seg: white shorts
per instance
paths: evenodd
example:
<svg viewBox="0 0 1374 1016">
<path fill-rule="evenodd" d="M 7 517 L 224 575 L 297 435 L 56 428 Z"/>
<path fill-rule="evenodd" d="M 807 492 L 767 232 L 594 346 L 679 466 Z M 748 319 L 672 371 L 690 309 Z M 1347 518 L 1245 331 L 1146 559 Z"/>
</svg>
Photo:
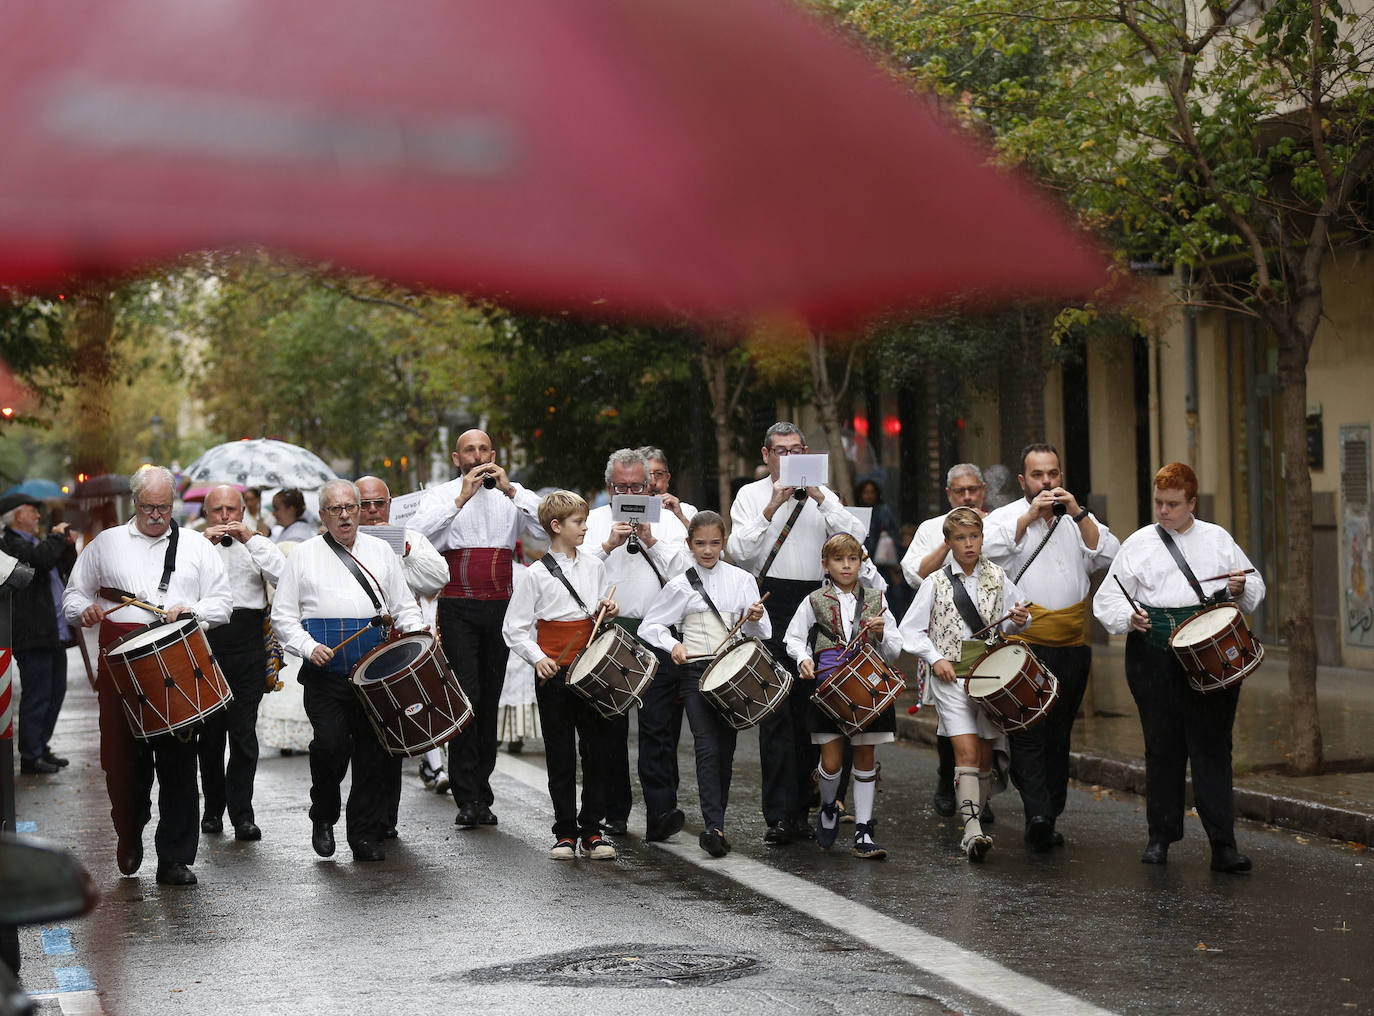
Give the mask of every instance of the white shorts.
<svg viewBox="0 0 1374 1016">
<path fill-rule="evenodd" d="M 871 732 L 865 731 L 849 738 L 851 745 L 874 745 L 895 742 L 895 734 L 891 732 Z M 812 745 L 822 745 L 838 739 L 842 739 L 846 736 L 838 733 L 824 732 L 813 732 L 810 736 Z"/>
<path fill-rule="evenodd" d="M 983 709 L 966 694 L 962 678 L 952 682 L 944 682 L 932 674 L 928 687 L 932 691 L 939 720 L 937 733 L 941 736 L 951 737 L 966 734 L 977 734 L 980 738 L 994 740 L 1005 736 Z"/>
</svg>

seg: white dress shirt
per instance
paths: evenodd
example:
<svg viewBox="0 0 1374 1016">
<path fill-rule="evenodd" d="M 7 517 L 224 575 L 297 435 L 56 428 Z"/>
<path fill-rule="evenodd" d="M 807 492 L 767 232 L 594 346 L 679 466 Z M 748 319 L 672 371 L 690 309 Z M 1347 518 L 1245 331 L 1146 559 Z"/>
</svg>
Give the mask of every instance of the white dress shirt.
<svg viewBox="0 0 1374 1016">
<path fill-rule="evenodd" d="M 917 656 L 931 666 L 943 658 L 929 637 L 928 630 L 936 583 L 926 581 L 918 591 L 915 599 L 903 618 L 899 629 L 904 650 Z M 961 582 L 974 604 L 978 603 L 978 581 L 982 573 L 982 560 L 975 566 L 971 575 L 965 575 L 960 568 L 954 568 L 954 579 Z M 1026 602 L 1023 594 L 1008 574 L 1003 580 L 1002 600 L 1004 611 L 1009 611 L 1014 604 Z M 1019 632 L 1029 626 L 1030 618 L 1025 625 L 1017 625 L 1010 617 L 999 625 L 1002 632 L 1008 634 Z M 971 640 L 974 632 L 960 614 L 961 640 Z"/>
<path fill-rule="evenodd" d="M 358 581 L 321 535 L 300 544 L 289 556 L 276 590 L 272 611 L 272 625 L 282 645 L 297 656 L 308 659 L 318 644 L 301 625 L 303 618 L 370 618 L 376 615 L 377 609 Z M 394 628 L 401 632 L 416 632 L 424 627 L 420 610 L 408 589 L 396 555 L 390 545 L 359 530 L 351 550 L 386 612 L 392 616 Z"/>
<path fill-rule="evenodd" d="M 1090 515 L 1097 526 L 1099 536 L 1097 549 L 1087 547 L 1078 524 L 1066 515 L 1059 518 L 1049 542 L 1041 550 L 1019 581 L 1020 588 L 1031 601 L 1050 610 L 1058 610 L 1082 602 L 1090 592 L 1092 572 L 1108 567 L 1121 548 L 1120 542 L 1101 521 Z M 1039 516 L 1028 525 L 1019 544 L 1015 539 L 1017 520 L 1030 508 L 1027 499 L 1020 498 L 992 512 L 984 518 L 983 554 L 1004 569 L 1009 577 L 1016 577 L 1039 546 L 1049 528 L 1049 522 Z"/>
<path fill-rule="evenodd" d="M 167 532 L 155 538 L 139 532 L 134 518 L 122 526 L 101 531 L 79 555 L 63 594 L 62 609 L 69 622 L 79 625 L 82 611 L 94 604 L 109 612 L 120 603 L 99 596 L 99 587 L 117 587 L 152 605 L 163 606 L 186 605 L 208 627 L 228 622 L 234 604 L 228 576 L 209 542 L 196 533 L 184 529 L 179 532 L 175 566 L 166 593 L 158 593 L 168 541 Z M 159 615 L 132 605 L 122 607 L 112 619 L 124 623 L 150 623 L 159 619 Z"/>
<path fill-rule="evenodd" d="M 810 632 L 816 621 L 810 595 L 802 601 L 788 626 L 783 641 L 788 652 L 797 663 L 813 659 L 809 639 Z M 902 652 L 903 644 L 897 621 L 889 608 L 884 605 L 882 615 L 885 624 L 883 637 L 876 648 L 883 659 L 893 664 Z M 854 592 L 843 592 L 831 586 L 830 592 L 837 600 L 843 630 L 838 634 L 844 643 L 848 643 L 853 636 L 857 598 Z"/>
<path fill-rule="evenodd" d="M 946 542 L 943 531 L 944 521 L 948 514 L 947 512 L 926 520 L 919 525 L 911 543 L 901 561 L 901 569 L 908 585 L 914 590 L 919 588 L 923 580 L 919 573 L 920 564 L 927 555 Z M 952 551 L 940 562 L 940 568 L 953 563 Z"/>
<path fill-rule="evenodd" d="M 409 551 L 400 559 L 406 583 L 413 595 L 418 599 L 433 597 L 448 584 L 450 576 L 447 562 L 428 539 L 418 530 L 407 528 L 404 534 Z"/>
<path fill-rule="evenodd" d="M 610 587 L 602 562 L 588 551 L 579 549 L 572 558 L 553 551 L 547 552 L 583 602 L 580 606 L 564 585 L 541 561 L 531 566 L 522 581 L 516 585 L 506 611 L 502 627 L 502 634 L 507 646 L 532 666 L 545 657 L 536 640 L 537 621 L 580 621 L 595 616 L 598 602 L 606 597 Z"/>
<path fill-rule="evenodd" d="M 718 562 L 709 569 L 697 564 L 692 565 L 701 579 L 703 588 L 721 614 L 725 627 L 715 618 L 705 600 L 692 586 L 685 572 L 671 580 L 650 605 L 638 630 L 638 636 L 648 644 L 669 652 L 679 643 L 668 628 L 685 624 L 689 617 L 699 620 L 692 633 L 684 632 L 684 644 L 693 655 L 714 651 L 743 614 L 760 598 L 755 578 L 742 569 L 723 561 Z M 763 640 L 770 639 L 772 632 L 769 616 L 765 612 L 760 620 L 746 622 L 741 630 L 743 634 Z"/>
<path fill-rule="evenodd" d="M 266 584 L 276 585 L 285 566 L 285 557 L 275 543 L 261 535 L 255 534 L 244 544 L 235 539 L 227 546 L 210 541 L 211 548 L 226 570 L 232 595 L 233 608 L 265 610 L 267 604 Z"/>
<path fill-rule="evenodd" d="M 410 520 L 410 526 L 425 535 L 439 552 L 461 549 L 498 548 L 513 550 L 516 542 L 526 535 L 542 542 L 546 536 L 537 519 L 539 498 L 518 483 L 512 483 L 512 497 L 496 488 L 479 487 L 460 510 L 455 503 L 462 490 L 463 480 L 459 477 L 426 490 L 414 515 Z"/>
<path fill-rule="evenodd" d="M 688 551 L 686 529 L 674 514 L 664 511 L 650 529 L 656 541 L 653 547 L 647 547 L 641 541 L 639 554 L 629 554 L 628 541 L 606 554 L 602 545 L 608 540 L 613 524 L 611 505 L 604 505 L 589 512 L 587 533 L 581 551 L 590 553 L 603 561 L 610 585 L 615 587 L 620 616 L 628 618 L 641 618 L 662 588 L 645 558 L 651 558 L 665 584 L 674 577 L 684 572 L 692 560 Z"/>
<path fill-rule="evenodd" d="M 807 497 L 802 511 L 767 572 L 767 578 L 818 582 L 822 575 L 821 550 L 826 538 L 841 532 L 849 533 L 862 543 L 866 533 L 864 524 L 841 504 L 837 496 L 828 488 L 822 487 L 823 503 L 819 506 L 812 497 Z M 772 497 L 774 481 L 768 475 L 741 488 L 731 507 L 732 530 L 726 546 L 735 564 L 755 575 L 760 572 L 795 506 L 790 500 L 777 508 L 771 522 L 762 514 Z"/>
<path fill-rule="evenodd" d="M 1153 524 L 1136 531 L 1126 539 L 1093 599 L 1093 613 L 1108 631 L 1117 634 L 1128 632 L 1131 608 L 1117 583 L 1117 579 L 1142 607 L 1201 607 L 1196 594 L 1160 538 Z M 1226 579 L 1202 582 L 1205 578 L 1253 567 L 1249 559 L 1226 530 L 1215 524 L 1195 519 L 1185 532 L 1170 534 L 1207 596 L 1226 585 Z M 1266 588 L 1262 577 L 1256 572 L 1245 576 L 1245 587 L 1235 604 L 1244 612 L 1251 613 L 1264 599 Z"/>
</svg>

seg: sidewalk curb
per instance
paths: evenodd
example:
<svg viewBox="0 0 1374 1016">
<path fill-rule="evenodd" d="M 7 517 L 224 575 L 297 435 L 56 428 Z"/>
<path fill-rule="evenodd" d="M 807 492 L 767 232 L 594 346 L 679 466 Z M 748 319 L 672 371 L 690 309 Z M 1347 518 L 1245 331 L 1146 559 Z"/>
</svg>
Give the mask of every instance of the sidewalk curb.
<svg viewBox="0 0 1374 1016">
<path fill-rule="evenodd" d="M 1238 780 L 1234 788 L 1234 798 L 1237 817 L 1327 838 L 1364 844 L 1374 844 L 1374 815 L 1314 799 L 1304 800 L 1247 786 Z M 1143 760 L 1116 758 L 1076 751 L 1070 753 L 1070 776 L 1082 783 L 1143 795 L 1145 791 L 1145 765 Z M 897 715 L 897 736 L 904 740 L 935 745 L 936 720 L 933 711 L 922 710 L 918 715 Z M 1187 793 L 1191 804 L 1191 779 Z"/>
</svg>

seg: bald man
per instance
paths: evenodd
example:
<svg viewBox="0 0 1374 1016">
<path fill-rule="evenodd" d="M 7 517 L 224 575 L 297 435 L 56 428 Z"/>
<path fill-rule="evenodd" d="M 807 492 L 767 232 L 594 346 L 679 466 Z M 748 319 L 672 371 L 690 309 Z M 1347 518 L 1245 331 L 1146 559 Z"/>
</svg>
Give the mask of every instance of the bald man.
<svg viewBox="0 0 1374 1016">
<path fill-rule="evenodd" d="M 198 753 L 204 802 L 201 829 L 202 834 L 221 834 L 226 806 L 236 840 L 253 841 L 261 838 L 252 803 L 259 749 L 256 731 L 257 713 L 265 690 L 267 658 L 264 630 L 268 584 L 278 583 L 286 557 L 273 542 L 248 525 L 245 499 L 234 485 L 218 485 L 209 492 L 203 505 L 207 527 L 203 532 L 228 574 L 233 606 L 229 623 L 207 631 L 207 639 L 234 695 L 227 707 L 208 716 L 199 736 Z M 224 760 L 228 742 L 228 766 Z"/>
<path fill-rule="evenodd" d="M 452 459 L 461 476 L 427 491 L 409 525 L 426 536 L 447 561 L 450 581 L 440 593 L 436 615 L 442 649 L 474 709 L 474 722 L 448 744 L 451 788 L 458 810 L 454 824 L 465 830 L 497 823 L 490 777 L 496 763 L 499 704 L 509 650 L 500 632 L 512 590 L 513 549 L 520 538 L 545 538 L 537 517 L 539 498 L 510 479 L 498 463 L 489 436 L 478 429 L 460 434 Z"/>
</svg>

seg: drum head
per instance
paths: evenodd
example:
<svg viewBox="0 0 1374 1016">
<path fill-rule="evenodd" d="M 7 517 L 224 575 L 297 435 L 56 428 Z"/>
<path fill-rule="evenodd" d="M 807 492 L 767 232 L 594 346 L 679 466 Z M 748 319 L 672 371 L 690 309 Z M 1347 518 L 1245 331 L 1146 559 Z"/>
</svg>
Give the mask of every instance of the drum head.
<svg viewBox="0 0 1374 1016">
<path fill-rule="evenodd" d="M 703 679 L 700 690 L 705 691 L 713 690 L 725 685 L 745 667 L 756 651 L 756 643 L 751 640 L 734 647 L 716 659 Z"/>
<path fill-rule="evenodd" d="M 575 684 L 587 677 L 616 646 L 619 628 L 612 626 L 594 639 L 574 660 L 569 670 L 568 683 Z"/>
<path fill-rule="evenodd" d="M 1211 608 L 1189 619 L 1175 632 L 1171 640 L 1174 646 L 1190 646 L 1211 640 L 1218 634 L 1235 624 L 1241 612 L 1234 605 L 1222 604 Z"/>
<path fill-rule="evenodd" d="M 1003 687 L 1020 673 L 1025 662 L 1027 653 L 1024 647 L 1016 645 L 1005 645 L 992 651 L 978 663 L 971 673 L 968 688 L 969 696 L 983 697 Z"/>
<path fill-rule="evenodd" d="M 360 684 L 383 680 L 408 668 L 416 661 L 427 654 L 432 637 L 427 633 L 418 633 L 402 637 L 394 642 L 382 647 L 359 664 L 353 680 Z"/>
<path fill-rule="evenodd" d="M 128 633 L 110 647 L 107 655 L 116 656 L 130 655 L 167 647 L 183 639 L 189 630 L 199 624 L 194 617 L 185 617 L 169 622 L 156 622 L 143 629 Z"/>
</svg>

